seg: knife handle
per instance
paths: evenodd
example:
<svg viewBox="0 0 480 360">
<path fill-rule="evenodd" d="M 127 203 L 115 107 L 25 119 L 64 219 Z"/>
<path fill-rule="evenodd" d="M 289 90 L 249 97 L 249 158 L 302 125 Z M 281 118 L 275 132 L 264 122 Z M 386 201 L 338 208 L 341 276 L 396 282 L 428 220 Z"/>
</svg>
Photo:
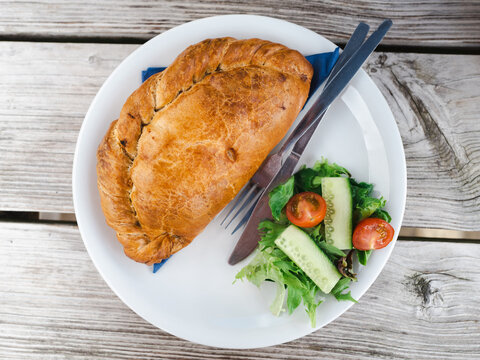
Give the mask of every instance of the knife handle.
<svg viewBox="0 0 480 360">
<path fill-rule="evenodd" d="M 271 213 L 268 201 L 269 200 L 268 193 L 264 193 L 256 205 L 239 240 L 236 245 L 228 260 L 229 265 L 234 265 L 241 261 L 253 252 L 258 245 L 260 238 L 258 227 L 261 221 L 270 217 Z"/>
<path fill-rule="evenodd" d="M 360 47 L 356 46 L 352 46 L 354 53 L 346 62 L 342 59 L 340 70 L 334 69 L 334 75 L 327 80 L 327 84 L 320 95 L 315 101 L 302 120 L 297 126 L 282 146 L 279 152 L 283 153 L 293 146 L 312 126 L 318 125 L 318 121 L 324 114 L 330 105 L 349 83 L 368 57 L 375 49 L 384 37 L 392 25 L 392 21 L 388 19 L 384 21 Z M 369 29 L 360 29 L 361 36 L 363 31 Z M 359 35 L 358 39 L 363 38 Z"/>
</svg>

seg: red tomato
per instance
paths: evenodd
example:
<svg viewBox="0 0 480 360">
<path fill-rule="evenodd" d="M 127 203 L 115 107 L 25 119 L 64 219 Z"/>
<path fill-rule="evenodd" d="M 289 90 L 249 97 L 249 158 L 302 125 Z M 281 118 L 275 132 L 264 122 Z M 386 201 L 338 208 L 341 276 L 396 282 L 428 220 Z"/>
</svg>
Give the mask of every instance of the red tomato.
<svg viewBox="0 0 480 360">
<path fill-rule="evenodd" d="M 394 228 L 387 222 L 378 218 L 368 218 L 361 221 L 356 227 L 353 234 L 353 246 L 359 250 L 366 250 L 379 249 L 383 248 L 389 244 L 393 238 L 394 234 Z"/>
<path fill-rule="evenodd" d="M 303 192 L 295 195 L 290 199 L 286 206 L 286 214 L 288 219 L 296 226 L 307 228 L 316 226 L 324 219 L 326 212 L 326 202 L 321 196 L 313 192 Z"/>
</svg>

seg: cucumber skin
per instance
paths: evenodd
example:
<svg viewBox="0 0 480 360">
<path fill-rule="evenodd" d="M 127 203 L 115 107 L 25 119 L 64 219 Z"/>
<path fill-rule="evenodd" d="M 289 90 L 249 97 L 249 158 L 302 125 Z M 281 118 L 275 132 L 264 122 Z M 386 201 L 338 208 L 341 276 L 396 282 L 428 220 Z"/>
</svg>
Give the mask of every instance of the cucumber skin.
<svg viewBox="0 0 480 360">
<path fill-rule="evenodd" d="M 353 249 L 352 238 L 352 227 L 353 205 L 350 182 L 348 178 L 340 177 L 324 177 L 322 180 L 322 194 L 327 204 L 327 212 L 324 221 L 326 242 L 342 250 Z"/>
<path fill-rule="evenodd" d="M 314 242 L 309 235 L 294 225 L 290 225 L 274 242 L 296 265 L 300 267 L 315 284 L 325 293 L 330 293 L 331 290 L 342 276 L 334 265 L 318 246 Z"/>
</svg>

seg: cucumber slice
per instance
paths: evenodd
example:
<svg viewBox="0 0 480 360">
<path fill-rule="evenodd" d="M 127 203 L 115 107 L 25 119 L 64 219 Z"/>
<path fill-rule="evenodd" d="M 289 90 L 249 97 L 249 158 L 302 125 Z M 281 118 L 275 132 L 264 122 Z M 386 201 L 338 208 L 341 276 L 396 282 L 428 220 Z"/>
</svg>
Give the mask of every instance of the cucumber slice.
<svg viewBox="0 0 480 360">
<path fill-rule="evenodd" d="M 341 275 L 337 269 L 323 252 L 306 233 L 293 225 L 289 225 L 275 241 L 275 243 L 291 260 L 297 264 L 318 287 L 325 293 L 329 293 L 341 277 Z"/>
<path fill-rule="evenodd" d="M 340 249 L 352 249 L 352 196 L 349 178 L 339 177 L 324 177 L 321 184 L 322 190 L 322 195 L 327 204 L 327 211 L 324 219 L 326 242 Z"/>
</svg>

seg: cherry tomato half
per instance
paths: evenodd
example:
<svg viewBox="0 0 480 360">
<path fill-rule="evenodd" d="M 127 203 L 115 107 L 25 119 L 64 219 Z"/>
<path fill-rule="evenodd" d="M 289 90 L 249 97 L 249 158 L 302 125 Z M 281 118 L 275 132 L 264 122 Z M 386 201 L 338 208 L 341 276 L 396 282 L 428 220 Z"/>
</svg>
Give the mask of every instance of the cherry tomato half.
<svg viewBox="0 0 480 360">
<path fill-rule="evenodd" d="M 378 218 L 368 218 L 361 221 L 356 227 L 353 234 L 353 246 L 359 250 L 366 250 L 379 249 L 383 248 L 389 244 L 393 238 L 394 234 L 394 228 L 387 222 Z"/>
<path fill-rule="evenodd" d="M 286 213 L 287 217 L 294 225 L 307 228 L 318 225 L 324 218 L 326 213 L 326 202 L 321 196 L 313 192 L 303 192 L 297 194 L 290 199 L 286 206 Z"/>
</svg>

